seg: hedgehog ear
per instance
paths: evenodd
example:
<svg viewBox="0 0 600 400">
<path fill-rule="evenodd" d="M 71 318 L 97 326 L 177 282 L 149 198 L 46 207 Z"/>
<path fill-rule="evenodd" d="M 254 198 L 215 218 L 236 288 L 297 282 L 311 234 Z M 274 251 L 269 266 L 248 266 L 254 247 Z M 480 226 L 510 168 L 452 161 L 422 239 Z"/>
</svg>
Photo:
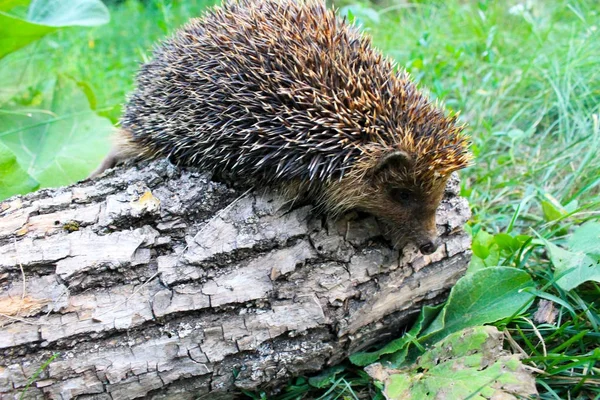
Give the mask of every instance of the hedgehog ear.
<svg viewBox="0 0 600 400">
<path fill-rule="evenodd" d="M 382 156 L 373 170 L 373 177 L 387 170 L 394 169 L 406 169 L 410 168 L 413 164 L 413 160 L 411 156 L 407 153 L 403 151 L 398 150 L 396 151 L 390 152 Z"/>
</svg>

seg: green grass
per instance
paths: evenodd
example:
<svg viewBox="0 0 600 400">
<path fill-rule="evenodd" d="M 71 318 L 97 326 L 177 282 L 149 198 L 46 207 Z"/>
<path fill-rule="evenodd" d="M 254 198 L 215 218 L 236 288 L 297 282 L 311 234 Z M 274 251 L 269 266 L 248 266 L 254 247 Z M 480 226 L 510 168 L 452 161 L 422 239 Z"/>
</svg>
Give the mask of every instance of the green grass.
<svg viewBox="0 0 600 400">
<path fill-rule="evenodd" d="M 463 194 L 470 199 L 474 215 L 470 226 L 474 234 L 480 232 L 522 234 L 549 239 L 563 245 L 574 227 L 586 221 L 600 219 L 600 5 L 596 0 L 585 1 L 545 0 L 522 2 L 532 7 L 511 7 L 516 1 L 421 1 L 376 9 L 379 19 L 369 19 L 364 7 L 375 8 L 367 3 L 354 4 L 352 14 L 361 20 L 377 46 L 408 69 L 420 84 L 453 110 L 460 110 L 472 136 L 476 165 L 463 172 Z M 536 282 L 540 298 L 552 299 L 558 312 L 555 323 L 533 321 L 538 302 L 520 316 L 496 324 L 507 329 L 514 340 L 513 347 L 522 350 L 526 363 L 538 370 L 538 389 L 543 399 L 582 398 L 600 398 L 600 287 L 593 282 L 566 293 L 556 285 L 551 264 L 545 251 L 534 241 L 528 241 L 517 251 L 501 253 L 495 264 L 513 266 L 528 271 Z M 64 51 L 54 52 L 53 61 L 63 71 L 89 84 L 97 99 L 97 109 L 116 122 L 138 64 L 148 58 L 153 44 L 212 1 L 154 1 L 143 7 L 134 0 L 112 8 L 112 21 L 109 25 L 89 30 L 65 30 L 46 39 L 44 45 L 60 46 Z M 377 391 L 357 369 L 351 367 L 333 380 L 330 388 L 315 390 L 302 379 L 292 382 L 284 399 L 321 396 L 328 398 L 371 398 Z"/>
</svg>

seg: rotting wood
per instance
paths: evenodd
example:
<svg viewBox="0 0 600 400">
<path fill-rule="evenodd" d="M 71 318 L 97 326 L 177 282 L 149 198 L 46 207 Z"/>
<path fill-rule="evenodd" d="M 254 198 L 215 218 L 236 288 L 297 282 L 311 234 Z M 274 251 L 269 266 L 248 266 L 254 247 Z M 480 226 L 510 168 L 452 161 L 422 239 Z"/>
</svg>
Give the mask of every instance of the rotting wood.
<svg viewBox="0 0 600 400">
<path fill-rule="evenodd" d="M 458 196 L 458 178 L 451 179 L 438 214 L 438 228 L 444 243 L 432 256 L 422 256 L 412 245 L 398 253 L 381 236 L 377 221 L 371 217 L 351 214 L 335 222 L 313 214 L 309 205 L 288 211 L 276 193 L 242 193 L 210 180 L 199 171 L 177 169 L 162 160 L 141 166 L 117 169 L 98 179 L 63 188 L 41 191 L 0 203 L 0 399 L 19 398 L 32 375 L 41 372 L 26 393 L 25 398 L 137 399 L 233 398 L 238 390 L 276 390 L 292 376 L 309 374 L 340 362 L 351 353 L 397 337 L 423 305 L 439 303 L 464 271 L 470 257 L 470 239 L 461 228 L 470 215 L 467 202 Z M 56 357 L 43 371 L 39 367 L 55 353 Z"/>
</svg>

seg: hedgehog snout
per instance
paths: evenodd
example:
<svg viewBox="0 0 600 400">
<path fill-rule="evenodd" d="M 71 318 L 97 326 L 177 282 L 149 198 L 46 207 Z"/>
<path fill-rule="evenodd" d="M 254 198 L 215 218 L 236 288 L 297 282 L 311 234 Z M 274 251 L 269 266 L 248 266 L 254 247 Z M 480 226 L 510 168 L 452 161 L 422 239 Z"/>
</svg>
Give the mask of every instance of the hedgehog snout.
<svg viewBox="0 0 600 400">
<path fill-rule="evenodd" d="M 421 234 L 417 234 L 415 238 L 415 242 L 420 251 L 423 255 L 427 255 L 431 254 L 435 252 L 439 246 L 441 242 L 439 238 L 437 233 L 436 224 L 435 213 L 431 214 L 428 214 L 427 217 L 420 220 L 420 228 L 422 228 L 417 231 Z"/>
<path fill-rule="evenodd" d="M 419 244 L 419 248 L 420 252 L 424 255 L 428 255 L 431 254 L 435 252 L 439 246 L 439 242 L 440 242 L 438 238 L 434 238 L 436 239 L 431 239 Z"/>
</svg>

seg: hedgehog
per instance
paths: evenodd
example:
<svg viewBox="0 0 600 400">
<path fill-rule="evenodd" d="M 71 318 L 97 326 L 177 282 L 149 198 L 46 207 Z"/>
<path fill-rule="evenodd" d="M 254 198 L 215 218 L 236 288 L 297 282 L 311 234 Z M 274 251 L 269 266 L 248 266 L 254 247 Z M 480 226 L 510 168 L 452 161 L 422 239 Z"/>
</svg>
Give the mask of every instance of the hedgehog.
<svg viewBox="0 0 600 400">
<path fill-rule="evenodd" d="M 167 157 L 173 164 L 196 167 L 261 187 L 280 187 L 291 199 L 305 197 L 334 217 L 353 210 L 369 213 L 385 223 L 397 247 L 414 242 L 423 254 L 432 254 L 438 247 L 435 216 L 450 174 L 469 165 L 471 158 L 468 138 L 456 115 L 448 113 L 419 90 L 406 71 L 373 47 L 370 39 L 355 26 L 340 18 L 320 0 L 226 0 L 223 4 L 194 19 L 155 49 L 152 59 L 140 67 L 135 88 L 125 106 L 114 148 L 93 176 L 123 160 Z"/>
</svg>

